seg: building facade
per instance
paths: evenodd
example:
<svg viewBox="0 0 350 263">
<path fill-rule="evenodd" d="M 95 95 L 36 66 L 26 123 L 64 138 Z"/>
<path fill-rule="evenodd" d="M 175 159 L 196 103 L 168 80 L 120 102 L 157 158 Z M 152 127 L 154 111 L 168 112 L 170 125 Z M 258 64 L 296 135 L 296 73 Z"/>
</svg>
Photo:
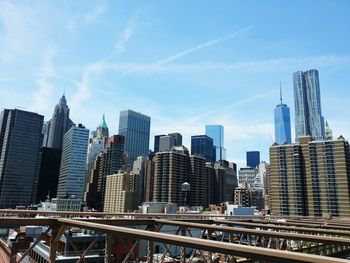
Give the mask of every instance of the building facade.
<svg viewBox="0 0 350 263">
<path fill-rule="evenodd" d="M 61 149 L 54 148 L 42 147 L 39 152 L 37 160 L 36 172 L 34 181 L 33 190 L 32 197 L 33 195 L 32 201 L 36 204 L 40 203 L 40 201 L 44 201 L 49 197 L 47 196 L 56 197 L 57 195 L 57 191 L 59 174 L 60 170 L 60 162 L 62 153 Z"/>
<path fill-rule="evenodd" d="M 196 136 L 191 136 L 191 155 L 195 155 L 194 154 L 202 156 L 206 159 L 207 162 L 211 162 L 214 163 L 216 158 L 216 149 L 213 144 L 213 139 L 206 135 L 194 135 Z"/>
<path fill-rule="evenodd" d="M 150 125 L 151 118 L 143 114 L 130 110 L 120 111 L 119 126 L 119 134 L 125 136 L 125 150 L 127 158 L 127 163 L 132 165 L 133 161 L 139 156 L 143 155 L 147 156 L 149 152 Z"/>
<path fill-rule="evenodd" d="M 322 140 L 325 138 L 325 134 L 324 119 L 322 115 L 321 108 L 321 99 L 319 81 L 319 75 L 317 69 L 312 69 L 304 72 L 302 71 L 295 72 L 293 75 L 294 89 L 295 113 L 295 126 L 296 140 L 304 136 L 310 136 L 317 140 Z"/>
<path fill-rule="evenodd" d="M 213 143 L 216 149 L 215 158 L 216 161 L 222 160 L 226 160 L 226 149 L 224 146 L 224 127 L 221 125 L 206 125 L 205 130 L 205 134 L 211 138 L 213 139 Z"/>
<path fill-rule="evenodd" d="M 154 160 L 154 188 L 153 197 L 154 201 L 159 202 L 167 202 L 181 204 L 183 201 L 181 190 L 181 186 L 187 179 L 187 174 L 188 174 L 190 165 L 189 154 L 188 150 L 184 147 L 173 147 L 171 151 L 163 152 L 156 153 Z"/>
<path fill-rule="evenodd" d="M 241 184 L 246 183 L 249 187 L 253 187 L 256 180 L 256 177 L 258 173 L 258 168 L 246 167 L 244 168 L 240 168 L 240 170 L 238 172 L 238 178 L 239 184 Z"/>
<path fill-rule="evenodd" d="M 41 137 L 44 116 L 34 113 L 16 109 L 4 109 L 0 115 L 0 208 L 13 208 L 18 205 L 29 205 L 31 202 L 33 186 L 33 182 L 35 178 L 36 165 L 37 161 L 37 155 L 42 144 Z"/>
<path fill-rule="evenodd" d="M 106 181 L 106 188 L 104 200 L 104 212 L 132 212 L 137 209 L 138 201 L 138 191 L 137 193 L 138 185 L 138 175 L 134 175 L 130 173 L 126 172 L 119 172 L 119 173 L 107 176 Z"/>
<path fill-rule="evenodd" d="M 84 193 L 84 187 L 86 175 L 86 160 L 88 143 L 89 135 L 89 130 L 84 127 L 84 126 L 80 124 L 77 126 L 73 126 L 64 136 L 63 148 L 62 153 L 58 186 L 57 192 L 57 196 L 64 196 L 69 195 L 82 200 Z"/>
<path fill-rule="evenodd" d="M 337 140 L 317 141 L 313 141 L 311 137 L 301 137 L 298 144 L 280 145 L 273 145 L 270 149 L 270 167 L 268 171 L 269 193 L 270 203 L 272 212 L 276 214 L 287 215 L 295 215 L 318 216 L 328 215 L 337 216 L 350 216 L 350 199 L 349 194 L 350 172 L 349 144 L 341 135 Z"/>
</svg>

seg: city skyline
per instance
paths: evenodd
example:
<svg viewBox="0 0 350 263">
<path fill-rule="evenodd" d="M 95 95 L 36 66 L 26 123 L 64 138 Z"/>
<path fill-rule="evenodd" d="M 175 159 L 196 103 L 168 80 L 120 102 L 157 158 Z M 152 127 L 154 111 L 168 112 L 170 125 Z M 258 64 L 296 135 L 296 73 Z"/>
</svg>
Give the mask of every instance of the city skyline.
<svg viewBox="0 0 350 263">
<path fill-rule="evenodd" d="M 89 129 L 95 128 L 104 112 L 112 134 L 117 134 L 119 111 L 131 108 L 152 118 L 150 145 L 153 145 L 154 135 L 177 131 L 183 135 L 185 146 L 189 148 L 191 135 L 204 134 L 205 124 L 222 124 L 225 128 L 225 147 L 227 151 L 227 159 L 244 167 L 246 150 L 255 149 L 261 151 L 261 160 L 268 160 L 268 148 L 274 135 L 273 111 L 279 96 L 279 81 L 283 85 L 284 101 L 291 109 L 292 140 L 294 141 L 294 119 L 293 72 L 315 68 L 319 71 L 322 97 L 322 113 L 332 129 L 335 138 L 341 134 L 346 138 L 350 137 L 349 115 L 344 109 L 350 93 L 348 72 L 350 68 L 349 29 L 346 25 L 350 4 L 346 1 L 338 1 L 334 4 L 324 1 L 317 1 L 317 12 L 311 12 L 316 7 L 311 3 L 303 3 L 303 13 L 299 9 L 300 5 L 294 1 L 283 3 L 272 1 L 240 4 L 226 0 L 219 5 L 211 3 L 200 5 L 195 1 L 186 5 L 186 11 L 181 4 L 152 2 L 142 3 L 119 1 L 90 2 L 83 5 L 79 2 L 62 5 L 54 2 L 37 3 L 0 1 L 0 30 L 4 34 L 0 41 L 0 66 L 1 108 L 25 108 L 45 116 L 45 122 L 51 118 L 53 108 L 64 92 L 70 107 L 70 118 L 76 123 L 82 123 Z M 54 16 L 59 11 L 60 17 Z M 331 20 L 323 19 L 332 16 Z"/>
</svg>

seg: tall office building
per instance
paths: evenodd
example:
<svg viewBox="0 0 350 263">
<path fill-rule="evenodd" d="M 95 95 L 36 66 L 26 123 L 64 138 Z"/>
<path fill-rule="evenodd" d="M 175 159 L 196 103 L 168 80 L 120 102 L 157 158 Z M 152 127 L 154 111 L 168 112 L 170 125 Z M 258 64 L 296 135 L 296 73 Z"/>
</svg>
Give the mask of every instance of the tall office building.
<svg viewBox="0 0 350 263">
<path fill-rule="evenodd" d="M 173 137 L 175 140 L 175 146 L 182 146 L 182 135 L 179 133 L 169 133 L 168 135 Z"/>
<path fill-rule="evenodd" d="M 226 150 L 224 147 L 224 127 L 221 125 L 206 125 L 205 130 L 205 134 L 211 138 L 213 139 L 213 143 L 216 149 L 215 158 L 216 156 L 216 161 L 223 160 L 227 159 L 226 158 Z"/>
<path fill-rule="evenodd" d="M 63 143 L 63 138 L 65 134 L 74 124 L 69 118 L 69 110 L 65 96 L 63 95 L 58 103 L 55 107 L 53 115 L 51 120 L 46 123 L 45 131 L 48 132 L 48 135 L 43 134 L 45 139 L 47 136 L 47 145 L 43 145 L 51 148 L 55 148 L 62 149 Z"/>
<path fill-rule="evenodd" d="M 84 190 L 86 187 L 86 185 L 90 180 L 91 173 L 94 167 L 95 162 L 98 155 L 98 154 L 102 152 L 107 144 L 109 136 L 108 137 L 109 133 L 108 127 L 105 120 L 105 115 L 103 115 L 102 121 L 100 125 L 97 127 L 96 131 L 92 131 L 91 134 L 89 141 L 87 153 L 86 168 L 86 173 L 87 175 Z"/>
<path fill-rule="evenodd" d="M 149 152 L 150 125 L 151 119 L 147 116 L 136 112 L 131 110 L 120 111 L 119 126 L 119 134 L 125 136 L 125 150 L 127 158 L 127 164 L 132 165 L 133 161 L 139 156 L 143 155 L 147 156 Z"/>
<path fill-rule="evenodd" d="M 73 126 L 64 136 L 62 155 L 60 169 L 59 179 L 57 192 L 57 196 L 75 195 L 76 199 L 83 199 L 85 179 L 86 175 L 86 160 L 88 143 L 89 135 L 89 130 L 84 127 L 84 126 L 80 124 L 77 126 Z"/>
<path fill-rule="evenodd" d="M 190 185 L 190 192 L 188 197 L 189 205 L 196 206 L 201 205 L 199 206 L 208 207 L 209 203 L 207 201 L 207 185 L 208 183 L 206 175 L 206 160 L 203 156 L 192 155 L 190 158 L 190 171 L 188 174 L 188 179 L 186 180 Z"/>
<path fill-rule="evenodd" d="M 167 135 L 156 135 L 154 141 L 154 152 L 156 153 L 162 151 L 168 151 L 174 146 L 181 146 L 182 144 L 182 135 L 179 133 L 170 133 Z"/>
<path fill-rule="evenodd" d="M 341 136 L 336 140 L 318 141 L 313 141 L 311 136 L 301 137 L 298 144 L 280 145 L 275 144 L 270 147 L 270 167 L 268 170 L 268 185 L 270 204 L 270 208 L 274 214 L 286 215 L 317 216 L 329 215 L 336 216 L 349 216 L 350 214 L 350 151 L 349 143 Z"/>
<path fill-rule="evenodd" d="M 84 197 L 88 207 L 101 211 L 103 210 L 104 199 L 105 195 L 106 183 L 106 176 L 118 173 L 123 167 L 125 163 L 124 147 L 125 141 L 125 137 L 121 135 L 114 135 L 109 138 L 105 149 L 97 156 L 92 170 L 90 176 L 86 189 L 85 197 Z"/>
<path fill-rule="evenodd" d="M 17 205 L 29 205 L 32 197 L 33 182 L 35 177 L 35 172 L 38 152 L 42 142 L 41 137 L 43 122 L 43 116 L 31 112 L 15 109 L 4 109 L 0 115 L 0 208 L 13 208 Z"/>
<path fill-rule="evenodd" d="M 163 134 L 161 135 L 156 135 L 154 138 L 154 151 L 155 153 L 159 152 L 159 147 L 160 139 L 162 136 L 166 136 Z"/>
<path fill-rule="evenodd" d="M 57 193 L 58 181 L 60 169 L 60 162 L 62 153 L 61 149 L 42 147 L 39 152 L 37 160 L 37 164 L 36 171 L 33 188 L 32 198 L 33 202 L 37 204 L 41 202 L 46 200 L 48 196 L 51 197 L 56 197 Z"/>
<path fill-rule="evenodd" d="M 191 136 L 191 155 L 195 155 L 194 154 L 202 156 L 206 159 L 207 162 L 211 162 L 214 163 L 215 161 L 215 157 L 216 149 L 213 144 L 213 139 L 206 135 L 194 135 L 196 136 Z"/>
<path fill-rule="evenodd" d="M 133 175 L 137 175 L 139 180 L 138 179 L 139 183 L 137 187 L 138 196 L 138 200 L 137 203 L 140 204 L 145 201 L 145 189 L 146 169 L 146 164 L 148 160 L 148 157 L 142 156 L 140 156 L 134 161 L 133 166 L 132 173 Z"/>
<path fill-rule="evenodd" d="M 260 161 L 260 152 L 258 151 L 249 151 L 247 152 L 246 153 L 246 161 L 247 167 L 255 168 L 259 165 Z"/>
<path fill-rule="evenodd" d="M 166 135 L 159 138 L 159 152 L 168 151 L 174 146 L 175 146 L 175 139 L 174 137 L 169 135 Z"/>
<path fill-rule="evenodd" d="M 282 97 L 282 90 L 280 87 L 280 104 L 276 106 L 276 107 L 274 111 L 275 131 L 275 142 L 278 144 L 288 143 L 289 145 L 291 142 L 291 134 L 290 115 L 290 111 L 289 106 L 288 108 L 286 104 L 283 104 Z"/>
<path fill-rule="evenodd" d="M 95 133 L 93 137 L 94 137 L 98 138 L 104 142 L 104 146 L 106 146 L 109 136 L 109 130 L 105 120 L 105 115 L 103 114 L 102 120 L 100 125 L 97 128 Z"/>
<path fill-rule="evenodd" d="M 321 99 L 319 81 L 319 75 L 317 70 L 312 69 L 304 72 L 300 71 L 293 73 L 294 90 L 295 108 L 295 122 L 296 140 L 304 136 L 311 136 L 316 140 L 320 140 L 324 139 L 325 135 L 324 119 L 321 112 Z"/>
<path fill-rule="evenodd" d="M 208 204 L 219 204 L 227 201 L 231 202 L 234 198 L 234 191 L 238 184 L 237 181 L 237 176 L 235 170 L 229 162 L 223 160 L 213 163 L 206 163 L 207 183 L 207 200 Z"/>
</svg>

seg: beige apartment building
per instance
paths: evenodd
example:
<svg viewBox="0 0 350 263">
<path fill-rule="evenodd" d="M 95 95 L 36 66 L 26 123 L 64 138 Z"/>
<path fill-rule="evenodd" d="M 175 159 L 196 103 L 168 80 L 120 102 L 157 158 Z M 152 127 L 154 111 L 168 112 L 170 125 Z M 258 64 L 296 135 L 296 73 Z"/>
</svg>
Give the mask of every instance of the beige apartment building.
<svg viewBox="0 0 350 263">
<path fill-rule="evenodd" d="M 138 201 L 138 194 L 137 190 L 138 180 L 138 175 L 134 175 L 127 172 L 119 172 L 119 173 L 107 176 L 106 181 L 106 188 L 104 206 L 104 212 L 132 212 L 137 209 Z"/>
<path fill-rule="evenodd" d="M 290 215 L 323 216 L 327 215 L 338 216 L 350 216 L 350 195 L 349 191 L 350 179 L 350 154 L 349 143 L 341 136 L 335 140 L 313 141 L 311 137 L 303 137 L 299 139 L 299 143 L 279 145 L 275 144 L 270 147 L 270 168 L 268 172 L 268 183 L 270 206 L 272 213 L 279 215 Z"/>
</svg>

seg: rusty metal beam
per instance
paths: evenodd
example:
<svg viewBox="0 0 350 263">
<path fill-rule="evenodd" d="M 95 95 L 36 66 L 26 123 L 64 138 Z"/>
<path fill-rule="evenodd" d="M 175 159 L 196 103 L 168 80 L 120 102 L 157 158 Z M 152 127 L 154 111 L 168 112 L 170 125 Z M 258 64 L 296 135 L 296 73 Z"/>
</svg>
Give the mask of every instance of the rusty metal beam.
<svg viewBox="0 0 350 263">
<path fill-rule="evenodd" d="M 48 227 L 46 231 L 43 232 L 29 248 L 25 251 L 17 262 L 18 263 L 20 263 L 33 249 L 44 237 L 44 236 L 48 234 L 48 233 L 51 229 L 51 227 Z"/>
<path fill-rule="evenodd" d="M 50 226 L 54 224 L 55 224 L 56 220 L 55 219 L 47 218 L 25 218 L 7 217 L 3 217 L 5 218 L 0 218 L 0 226 L 3 228 L 12 228 L 20 226 L 30 225 L 33 226 Z"/>
<path fill-rule="evenodd" d="M 168 225 L 179 226 L 183 226 L 191 228 L 204 229 L 210 231 L 220 231 L 228 233 L 239 233 L 248 235 L 261 236 L 265 236 L 279 238 L 287 238 L 293 240 L 302 240 L 311 242 L 324 243 L 328 243 L 342 245 L 346 245 L 350 246 L 350 239 L 334 237 L 309 235 L 294 233 L 268 231 L 264 230 L 260 230 L 241 228 L 229 227 L 208 225 L 202 224 L 190 223 L 175 221 L 159 219 L 155 222 Z"/>
<path fill-rule="evenodd" d="M 338 226 L 329 224 L 317 223 L 309 223 L 311 222 L 306 223 L 301 221 L 297 222 L 285 221 L 287 222 L 279 222 L 272 220 L 252 220 L 254 221 L 250 221 L 250 222 L 266 224 L 284 225 L 287 226 L 297 226 L 315 228 L 321 228 L 326 229 L 341 230 L 350 231 L 350 226 L 346 227 L 347 226 Z"/>
<path fill-rule="evenodd" d="M 289 232 L 301 232 L 319 234 L 333 235 L 350 236 L 350 231 L 344 230 L 334 230 L 330 229 L 314 228 L 300 227 L 290 226 L 276 225 L 272 223 L 270 224 L 254 223 L 238 221 L 220 220 L 216 220 L 212 223 L 231 225 L 230 226 L 236 225 L 234 226 L 241 226 L 253 228 L 261 228 L 270 229 L 281 230 L 285 230 Z"/>
<path fill-rule="evenodd" d="M 61 211 L 48 211 L 26 210 L 4 209 L 0 209 L 0 215 L 43 215 L 48 215 L 76 217 L 126 217 L 150 218 L 151 217 L 175 217 L 180 219 L 184 217 L 189 218 L 203 218 L 201 219 L 210 218 L 218 218 L 216 217 L 225 218 L 229 218 L 243 220 L 247 219 L 248 220 L 255 218 L 263 218 L 260 216 L 241 216 L 210 214 L 199 214 L 177 213 L 173 214 L 157 213 L 149 213 L 145 214 L 139 213 L 121 213 L 99 212 L 83 212 Z"/>
<path fill-rule="evenodd" d="M 135 229 L 129 229 L 124 227 L 112 226 L 86 222 L 81 222 L 77 220 L 65 219 L 57 219 L 58 223 L 63 223 L 69 226 L 74 226 L 87 229 L 95 229 L 105 233 L 121 235 L 128 238 L 135 239 L 140 239 L 158 242 L 180 246 L 184 246 L 197 249 L 230 255 L 242 256 L 242 257 L 279 262 L 303 262 L 332 263 L 341 262 L 346 263 L 348 260 L 298 253 L 271 249 L 227 243 L 219 242 L 211 240 L 205 240 L 197 238 L 193 238 L 155 232 Z"/>
</svg>

